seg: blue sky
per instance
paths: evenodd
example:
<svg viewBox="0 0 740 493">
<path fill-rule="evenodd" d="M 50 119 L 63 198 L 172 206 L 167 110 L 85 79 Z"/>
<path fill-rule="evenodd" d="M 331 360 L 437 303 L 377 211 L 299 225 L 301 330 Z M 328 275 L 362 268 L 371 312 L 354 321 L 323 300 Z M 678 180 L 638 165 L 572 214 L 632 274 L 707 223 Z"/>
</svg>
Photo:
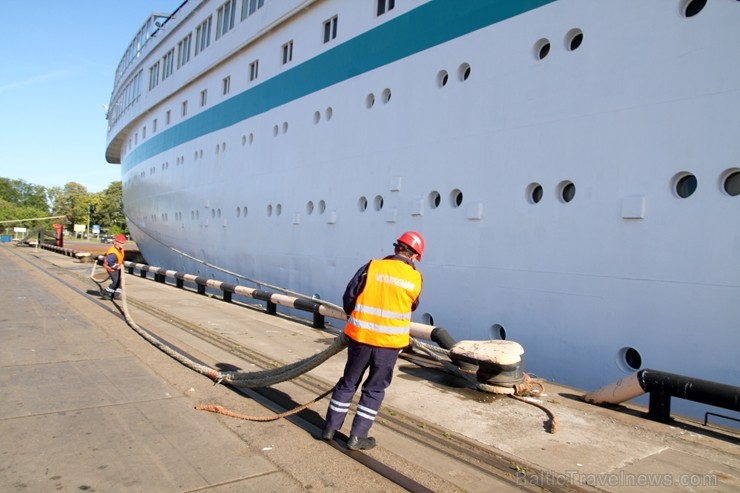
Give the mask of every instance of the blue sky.
<svg viewBox="0 0 740 493">
<path fill-rule="evenodd" d="M 0 176 L 49 187 L 75 182 L 82 184 L 91 192 L 98 192 L 120 178 L 120 166 L 105 162 L 106 125 L 104 105 L 109 103 L 115 68 L 134 34 L 152 11 L 172 13 L 183 0 L 77 0 L 73 2 L 62 2 L 58 0 L 41 0 L 36 2 L 12 1 L 3 3 L 3 27 L 0 31 Z"/>
</svg>

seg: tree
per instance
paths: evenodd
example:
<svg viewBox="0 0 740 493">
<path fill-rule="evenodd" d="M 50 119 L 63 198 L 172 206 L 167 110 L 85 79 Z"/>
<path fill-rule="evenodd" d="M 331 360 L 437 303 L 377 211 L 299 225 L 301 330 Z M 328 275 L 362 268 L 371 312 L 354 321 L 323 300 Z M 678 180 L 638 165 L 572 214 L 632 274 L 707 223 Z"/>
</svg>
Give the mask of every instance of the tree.
<svg viewBox="0 0 740 493">
<path fill-rule="evenodd" d="M 50 193 L 52 201 L 52 211 L 54 215 L 70 214 L 71 219 L 67 225 L 67 230 L 74 231 L 74 224 L 88 224 L 88 207 L 91 203 L 91 195 L 83 185 L 75 182 L 69 182 L 62 188 L 55 187 Z"/>
</svg>

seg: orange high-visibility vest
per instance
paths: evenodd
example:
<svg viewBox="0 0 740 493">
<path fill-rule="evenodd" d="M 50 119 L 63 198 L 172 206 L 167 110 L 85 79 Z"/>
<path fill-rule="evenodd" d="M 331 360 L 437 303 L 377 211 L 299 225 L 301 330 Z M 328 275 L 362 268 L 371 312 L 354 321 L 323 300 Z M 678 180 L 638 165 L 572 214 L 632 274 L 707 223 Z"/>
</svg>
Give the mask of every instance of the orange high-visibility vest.
<svg viewBox="0 0 740 493">
<path fill-rule="evenodd" d="M 366 284 L 364 289 L 357 298 L 355 307 L 349 317 L 344 331 L 346 335 L 358 342 L 378 347 L 401 348 L 408 346 L 410 342 L 409 329 L 411 318 L 412 305 L 419 295 L 422 287 L 422 275 L 411 266 L 402 261 L 392 259 L 372 260 L 368 268 Z"/>
<path fill-rule="evenodd" d="M 122 264 L 124 259 L 124 253 L 123 249 L 119 250 L 112 245 L 105 254 L 104 261 L 104 266 L 107 271 L 111 271 L 115 270 L 114 266 L 108 266 L 108 256 L 111 254 L 115 254 L 117 259 L 116 266 Z"/>
</svg>

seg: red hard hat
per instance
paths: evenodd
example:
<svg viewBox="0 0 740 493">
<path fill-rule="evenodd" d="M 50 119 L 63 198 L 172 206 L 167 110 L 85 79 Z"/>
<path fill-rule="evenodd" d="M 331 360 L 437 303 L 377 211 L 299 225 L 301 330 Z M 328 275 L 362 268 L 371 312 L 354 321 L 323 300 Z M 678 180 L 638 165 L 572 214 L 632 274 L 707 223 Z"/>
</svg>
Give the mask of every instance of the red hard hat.
<svg viewBox="0 0 740 493">
<path fill-rule="evenodd" d="M 125 235 L 121 234 L 117 234 L 114 238 L 114 241 L 117 243 L 126 243 L 127 239 Z"/>
<path fill-rule="evenodd" d="M 421 262 L 422 255 L 425 247 L 425 243 L 423 237 L 417 232 L 413 231 L 409 231 L 402 234 L 396 241 L 406 245 L 414 251 L 418 256 L 418 258 Z"/>
</svg>

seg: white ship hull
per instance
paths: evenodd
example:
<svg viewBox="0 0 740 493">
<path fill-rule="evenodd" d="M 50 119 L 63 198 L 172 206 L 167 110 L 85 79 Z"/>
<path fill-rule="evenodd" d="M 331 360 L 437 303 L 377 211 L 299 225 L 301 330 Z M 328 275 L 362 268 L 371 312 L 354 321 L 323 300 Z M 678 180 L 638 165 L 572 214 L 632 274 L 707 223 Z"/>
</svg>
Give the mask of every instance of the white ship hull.
<svg viewBox="0 0 740 493">
<path fill-rule="evenodd" d="M 405 1 L 376 17 L 376 1 L 269 1 L 222 36 L 150 90 L 148 80 L 151 67 L 190 33 L 211 13 L 215 29 L 220 1 L 189 1 L 173 16 L 120 75 L 112 99 L 107 159 L 122 164 L 125 211 L 131 233 L 149 264 L 245 283 L 195 262 L 177 251 L 251 278 L 338 303 L 347 281 L 364 261 L 390 253 L 394 239 L 407 229 L 423 233 L 427 246 L 420 269 L 425 283 L 415 321 L 444 327 L 456 340 L 506 337 L 525 346 L 525 371 L 586 390 L 605 385 L 643 367 L 736 385 L 740 385 L 740 100 L 740 2 L 710 1 L 694 16 L 684 15 L 702 4 L 679 0 L 437 1 Z M 139 96 L 124 109 L 118 96 L 139 69 L 144 71 Z M 338 18 L 337 38 L 322 44 L 323 22 Z M 674 409 L 693 415 L 707 407 L 675 402 Z M 281 48 L 292 40 L 294 59 L 282 65 Z M 259 61 L 257 79 L 249 80 L 254 61 Z"/>
</svg>

